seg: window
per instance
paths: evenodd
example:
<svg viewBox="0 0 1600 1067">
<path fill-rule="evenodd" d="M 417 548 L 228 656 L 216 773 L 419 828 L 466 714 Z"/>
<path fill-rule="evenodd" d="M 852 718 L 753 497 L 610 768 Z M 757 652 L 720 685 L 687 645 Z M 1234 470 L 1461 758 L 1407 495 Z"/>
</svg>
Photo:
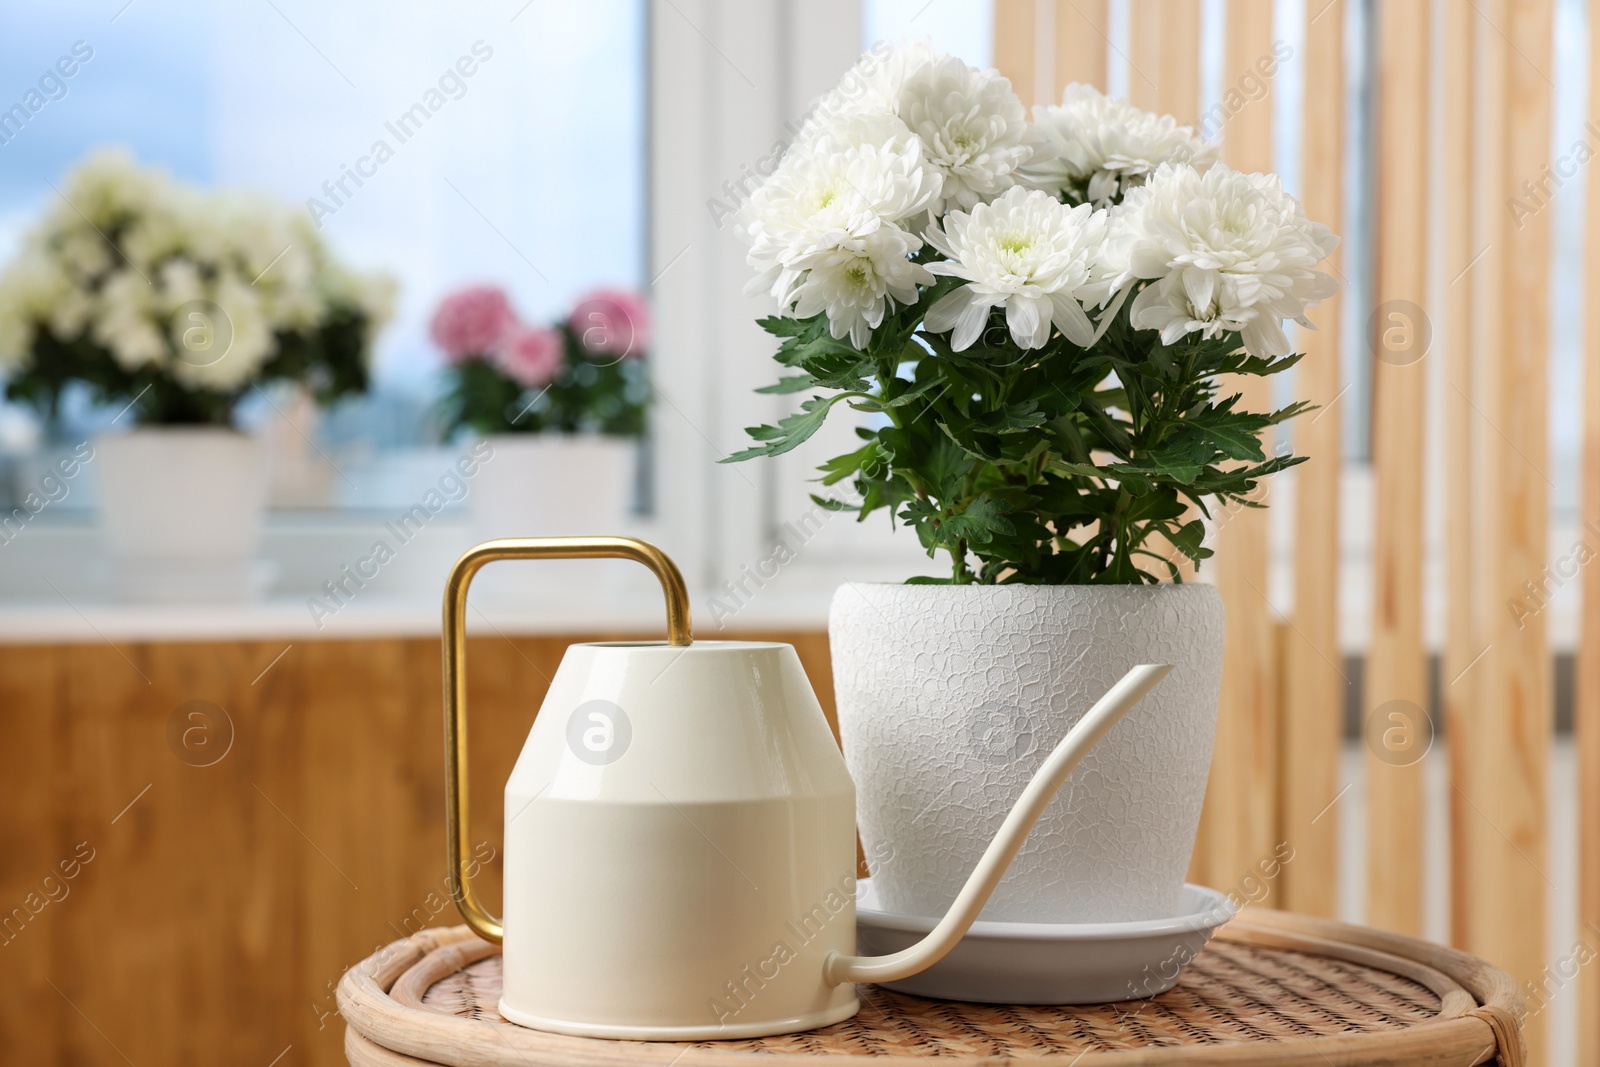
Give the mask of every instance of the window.
<svg viewBox="0 0 1600 1067">
<path fill-rule="evenodd" d="M 643 0 L 591 0 L 580 5 L 523 0 L 485 5 L 385 4 L 372 0 L 327 4 L 290 0 L 214 5 L 194 0 L 134 0 L 119 9 L 80 1 L 8 10 L 0 40 L 0 108 L 11 106 L 75 46 L 88 57 L 52 100 L 0 143 L 0 254 L 8 255 L 74 163 L 96 147 L 117 144 L 189 181 L 262 191 L 315 212 L 334 251 L 357 266 L 389 270 L 401 283 L 397 317 L 379 342 L 375 395 L 330 413 L 320 430 L 330 453 L 360 464 L 372 448 L 418 445 L 437 436 L 429 413 L 438 389 L 438 359 L 427 338 L 426 321 L 439 298 L 459 284 L 485 280 L 504 285 L 531 321 L 555 320 L 589 287 L 643 285 L 645 186 L 645 13 Z M 344 504 L 393 503 L 349 488 L 337 479 Z"/>
</svg>

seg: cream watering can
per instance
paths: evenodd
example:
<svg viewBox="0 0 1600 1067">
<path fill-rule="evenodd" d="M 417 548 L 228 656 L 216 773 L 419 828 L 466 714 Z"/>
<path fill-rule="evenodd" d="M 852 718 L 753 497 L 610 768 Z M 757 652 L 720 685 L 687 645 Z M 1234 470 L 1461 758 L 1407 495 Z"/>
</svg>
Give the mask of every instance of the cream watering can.
<svg viewBox="0 0 1600 1067">
<path fill-rule="evenodd" d="M 452 895 L 465 921 L 483 938 L 504 943 L 502 1016 L 524 1026 L 580 1036 L 656 1040 L 742 1038 L 805 1030 L 845 1020 L 860 1008 L 853 983 L 890 981 L 916 974 L 940 960 L 964 936 L 1059 785 L 1087 751 L 1171 669 L 1163 665 L 1136 666 L 1077 723 L 1034 775 L 943 920 L 920 942 L 896 954 L 871 958 L 855 956 L 856 790 L 794 648 L 774 642 L 691 641 L 688 592 L 677 566 L 655 546 L 623 537 L 496 539 L 469 550 L 452 569 L 444 603 L 445 735 L 449 865 Z M 470 885 L 464 620 L 469 582 L 492 561 L 600 557 L 631 558 L 655 572 L 666 597 L 668 641 L 575 643 L 566 652 L 505 789 L 504 920 L 489 915 Z"/>
</svg>

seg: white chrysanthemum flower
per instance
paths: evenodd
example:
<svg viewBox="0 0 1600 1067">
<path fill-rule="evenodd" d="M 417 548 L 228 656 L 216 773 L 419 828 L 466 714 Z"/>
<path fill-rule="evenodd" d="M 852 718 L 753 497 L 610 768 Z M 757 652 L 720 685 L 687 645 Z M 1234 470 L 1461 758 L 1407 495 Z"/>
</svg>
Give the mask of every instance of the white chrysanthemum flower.
<svg viewBox="0 0 1600 1067">
<path fill-rule="evenodd" d="M 774 287 L 786 264 L 833 240 L 832 235 L 842 230 L 859 234 L 879 220 L 894 223 L 929 210 L 941 190 L 941 177 L 924 164 L 920 142 L 892 116 L 848 117 L 787 153 L 773 175 L 757 189 L 740 210 L 739 221 L 752 246 L 747 259 L 758 275 L 746 289 L 752 292 L 770 289 L 782 299 Z"/>
<path fill-rule="evenodd" d="M 206 192 L 175 182 L 160 170 L 141 168 L 126 153 L 97 153 L 75 169 L 0 281 L 0 371 L 27 368 L 44 329 L 63 342 L 87 341 L 100 348 L 124 371 L 152 369 L 169 374 L 184 387 L 237 395 L 277 352 L 280 334 L 312 335 L 336 310 L 365 314 L 368 340 L 393 310 L 393 285 L 386 279 L 356 275 L 332 259 L 307 215 L 252 194 Z"/>
<path fill-rule="evenodd" d="M 165 172 L 152 168 L 143 168 L 123 149 L 96 151 L 75 168 L 46 213 L 42 228 L 43 233 L 63 236 L 81 232 L 111 235 L 127 224 L 150 213 L 168 209 L 176 188 Z"/>
<path fill-rule="evenodd" d="M 922 247 L 922 240 L 896 222 L 928 211 L 941 189 L 940 177 L 924 165 L 919 142 L 890 118 L 845 120 L 836 132 L 826 132 L 787 154 L 775 173 L 752 196 L 740 212 L 742 227 L 751 244 L 747 260 L 756 273 L 746 292 L 767 292 L 803 318 L 826 310 L 834 337 L 850 336 L 857 345 L 866 345 L 870 330 L 881 323 L 890 298 L 912 303 L 917 297 L 916 285 L 932 278 L 908 259 Z"/>
<path fill-rule="evenodd" d="M 93 309 L 93 300 L 67 277 L 57 258 L 33 246 L 27 246 L 0 278 L 0 348 L 0 370 L 12 370 L 29 364 L 40 327 L 66 341 L 76 338 Z"/>
<path fill-rule="evenodd" d="M 1283 191 L 1276 176 L 1239 173 L 1219 164 L 1202 173 L 1187 165 L 1163 165 L 1145 186 L 1131 190 L 1112 224 L 1117 231 L 1107 250 L 1124 259 L 1114 288 L 1134 278 L 1153 281 L 1134 298 L 1129 319 L 1136 328 L 1160 330 L 1163 342 L 1170 344 L 1192 332 L 1209 339 L 1237 330 L 1251 355 L 1282 356 L 1292 351 L 1281 322 L 1290 318 L 1309 328 L 1304 312 L 1338 290 L 1333 277 L 1314 268 L 1336 249 L 1338 240 L 1327 227 L 1309 220 L 1297 200 Z"/>
<path fill-rule="evenodd" d="M 56 260 L 78 281 L 88 284 L 119 263 L 120 258 L 101 233 L 87 225 L 55 234 L 50 241 Z"/>
<path fill-rule="evenodd" d="M 1025 350 L 1044 347 L 1055 326 L 1073 343 L 1087 348 L 1095 331 L 1080 302 L 1091 283 L 1094 262 L 1106 238 L 1108 216 L 1087 205 L 1068 206 L 1046 192 L 1013 187 L 993 202 L 976 206 L 971 213 L 953 212 L 927 234 L 930 243 L 950 258 L 928 265 L 931 273 L 961 278 L 968 282 L 935 302 L 925 316 L 925 327 L 934 333 L 953 330 L 952 347 L 960 352 L 976 342 L 987 325 L 991 309 L 1004 304 L 1009 331 L 1014 341 Z"/>
<path fill-rule="evenodd" d="M 41 323 L 47 323 L 54 312 L 79 292 L 54 259 L 36 249 L 27 249 L 0 277 L 0 370 L 17 370 L 31 363 L 33 346 Z"/>
<path fill-rule="evenodd" d="M 1025 113 L 1008 80 L 993 70 L 982 71 L 935 51 L 926 39 L 867 51 L 835 89 L 822 96 L 801 131 L 800 144 L 837 129 L 842 119 L 865 116 L 895 119 L 919 137 L 927 162 L 944 182 L 936 212 L 955 205 L 967 209 L 1004 191 L 1016 182 L 1015 172 L 1032 151 L 1024 142 L 1027 126 Z"/>
<path fill-rule="evenodd" d="M 927 162 L 945 178 L 938 211 L 954 207 L 970 209 L 1015 185 L 1017 169 L 1029 158 L 1032 149 L 1024 143 L 1027 125 L 1024 111 L 1008 80 L 993 70 L 980 71 L 953 57 L 944 57 L 908 73 L 898 95 L 895 114 L 920 139 Z"/>
<path fill-rule="evenodd" d="M 93 340 L 105 347 L 124 370 L 132 371 L 151 364 L 164 366 L 171 354 L 164 334 L 158 324 L 160 316 L 158 294 L 149 281 L 127 268 L 111 273 L 99 292 L 99 305 L 90 326 L 90 334 Z"/>
<path fill-rule="evenodd" d="M 28 366 L 31 361 L 35 327 L 30 320 L 15 313 L 6 300 L 0 297 L 0 372 L 10 373 Z"/>
<path fill-rule="evenodd" d="M 321 276 L 321 294 L 330 306 L 356 310 L 369 321 L 368 336 L 373 338 L 394 315 L 398 284 L 392 276 L 353 270 L 336 261 L 330 261 L 324 265 Z"/>
<path fill-rule="evenodd" d="M 927 38 L 890 45 L 881 42 L 862 54 L 855 66 L 842 77 L 838 85 L 819 99 L 807 125 L 830 126 L 837 117 L 856 115 L 895 115 L 901 90 L 910 75 L 938 61 L 941 57 Z"/>
<path fill-rule="evenodd" d="M 63 194 L 70 206 L 62 206 L 67 213 L 83 215 L 96 226 L 105 228 L 147 211 L 164 200 L 172 190 L 171 180 L 165 172 L 154 168 L 141 167 L 131 154 L 121 148 L 95 151 L 73 169 Z"/>
<path fill-rule="evenodd" d="M 1022 169 L 1022 178 L 1037 187 L 1102 206 L 1142 183 L 1163 163 L 1187 163 L 1202 171 L 1216 161 L 1217 146 L 1199 139 L 1189 127 L 1179 125 L 1173 117 L 1144 111 L 1121 99 L 1110 98 L 1089 85 L 1075 83 L 1066 86 L 1060 106 L 1035 106 L 1027 140 L 1034 153 Z"/>
<path fill-rule="evenodd" d="M 273 331 L 265 315 L 259 293 L 244 279 L 228 271 L 217 278 L 212 288 L 211 302 L 215 309 L 205 314 L 210 321 L 195 323 L 176 318 L 170 322 L 171 341 L 178 356 L 171 365 L 172 376 L 186 387 L 232 393 L 253 380 L 277 346 Z M 198 331 L 192 341 L 186 339 L 191 331 Z"/>
<path fill-rule="evenodd" d="M 197 220 L 209 218 L 208 208 L 198 193 L 187 189 L 171 188 L 165 192 L 160 205 L 153 204 L 132 219 L 118 239 L 115 263 L 121 265 L 124 257 L 149 275 L 170 257 L 186 255 L 204 262 L 209 260 L 208 254 L 196 251 L 194 237 Z"/>
<path fill-rule="evenodd" d="M 207 288 L 200 267 L 190 258 L 174 258 L 163 265 L 158 274 L 158 303 L 166 314 L 185 303 L 207 299 Z"/>
<path fill-rule="evenodd" d="M 804 274 L 783 299 L 794 302 L 794 315 L 804 319 L 826 310 L 832 337 L 848 337 L 857 348 L 866 348 L 872 330 L 881 324 L 892 299 L 908 305 L 919 299 L 918 285 L 931 285 L 934 279 L 925 268 L 908 259 L 923 245 L 920 238 L 890 223 L 883 223 L 859 235 L 839 234 L 832 244 L 808 254 L 802 262 Z"/>
<path fill-rule="evenodd" d="M 167 226 L 180 212 L 181 192 L 163 171 L 140 168 L 130 155 L 120 150 L 96 152 L 75 168 L 31 238 L 41 246 L 53 249 L 63 265 L 81 284 L 91 287 L 103 274 L 132 262 L 138 269 L 147 271 L 163 248 L 172 246 L 170 238 L 152 242 L 137 232 L 142 228 Z M 146 254 L 147 245 L 161 245 Z"/>
<path fill-rule="evenodd" d="M 95 305 L 93 295 L 77 287 L 66 287 L 54 302 L 49 311 L 47 321 L 50 332 L 56 338 L 69 341 L 80 337 L 93 316 Z"/>
</svg>

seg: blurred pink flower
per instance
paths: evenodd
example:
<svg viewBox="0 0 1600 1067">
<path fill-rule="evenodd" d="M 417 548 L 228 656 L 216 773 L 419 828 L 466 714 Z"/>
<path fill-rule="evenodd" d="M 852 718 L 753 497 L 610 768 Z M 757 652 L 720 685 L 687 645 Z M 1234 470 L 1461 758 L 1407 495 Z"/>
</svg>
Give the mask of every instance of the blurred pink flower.
<svg viewBox="0 0 1600 1067">
<path fill-rule="evenodd" d="M 446 297 L 437 308 L 430 325 L 432 339 L 452 363 L 469 359 L 487 357 L 494 351 L 508 331 L 517 326 L 517 318 L 503 289 L 493 286 L 475 286 L 462 289 Z"/>
<path fill-rule="evenodd" d="M 649 341 L 650 319 L 648 306 L 640 294 L 628 290 L 603 288 L 591 292 L 578 301 L 569 318 L 569 327 L 586 354 L 638 358 L 645 356 Z"/>
<path fill-rule="evenodd" d="M 561 334 L 555 330 L 535 328 L 515 324 L 502 335 L 495 348 L 494 360 L 497 367 L 510 378 L 530 388 L 542 387 L 552 380 L 560 368 L 563 361 L 564 342 Z"/>
</svg>

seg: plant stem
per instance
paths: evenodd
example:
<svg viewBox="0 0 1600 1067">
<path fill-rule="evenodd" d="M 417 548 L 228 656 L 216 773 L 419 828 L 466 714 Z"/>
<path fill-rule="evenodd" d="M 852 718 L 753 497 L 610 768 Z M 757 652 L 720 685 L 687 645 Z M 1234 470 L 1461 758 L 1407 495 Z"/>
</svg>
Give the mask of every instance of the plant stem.
<svg viewBox="0 0 1600 1067">
<path fill-rule="evenodd" d="M 972 584 L 972 575 L 965 562 L 967 543 L 964 539 L 960 539 L 955 546 L 951 546 L 949 550 L 953 559 L 952 582 L 959 585 Z"/>
</svg>

